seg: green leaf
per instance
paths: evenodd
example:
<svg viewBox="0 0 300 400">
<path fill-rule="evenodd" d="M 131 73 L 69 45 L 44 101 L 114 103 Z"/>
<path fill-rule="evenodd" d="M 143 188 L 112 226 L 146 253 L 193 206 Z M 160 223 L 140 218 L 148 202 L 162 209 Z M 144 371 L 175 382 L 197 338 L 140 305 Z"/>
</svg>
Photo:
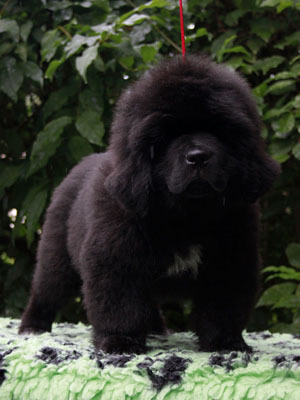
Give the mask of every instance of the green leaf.
<svg viewBox="0 0 300 400">
<path fill-rule="evenodd" d="M 213 55 L 217 55 L 223 51 L 226 47 L 227 44 L 233 40 L 236 36 L 236 31 L 232 30 L 228 30 L 213 41 L 211 48 L 211 51 Z"/>
<path fill-rule="evenodd" d="M 96 145 L 103 146 L 103 142 L 102 140 L 105 132 L 103 124 L 98 113 L 94 111 L 83 111 L 78 117 L 75 125 L 79 133 L 91 143 Z"/>
<path fill-rule="evenodd" d="M 146 45 L 141 47 L 140 52 L 144 63 L 149 63 L 153 61 L 157 53 L 157 48 L 153 46 Z"/>
<path fill-rule="evenodd" d="M 300 268 L 300 244 L 296 243 L 290 243 L 287 248 L 286 250 L 286 254 L 288 258 L 289 262 L 293 267 Z"/>
<path fill-rule="evenodd" d="M 60 137 L 64 130 L 64 128 L 72 122 L 72 118 L 70 117 L 63 116 L 48 123 L 43 130 L 39 132 L 36 140 L 33 145 L 30 160 L 31 160 L 29 169 L 27 173 L 27 178 L 33 174 L 46 165 L 50 157 L 52 157 L 60 143 Z"/>
<path fill-rule="evenodd" d="M 10 97 L 13 101 L 17 102 L 17 93 L 22 84 L 23 80 L 23 73 L 22 69 L 19 64 L 17 64 L 15 59 L 10 57 L 5 57 L 0 63 L 0 90 L 1 90 Z"/>
<path fill-rule="evenodd" d="M 51 93 L 43 108 L 42 114 L 43 116 L 43 120 L 46 121 L 49 117 L 51 115 L 56 111 L 61 110 L 66 103 L 68 103 L 69 99 L 77 93 L 80 88 L 80 84 L 81 82 L 80 78 L 76 79 L 77 78 L 71 78 L 60 90 Z"/>
<path fill-rule="evenodd" d="M 211 33 L 208 32 L 206 28 L 201 28 L 197 29 L 196 33 L 186 36 L 186 42 L 187 44 L 194 41 L 194 40 L 204 36 L 207 36 L 208 40 L 211 41 L 213 37 Z"/>
<path fill-rule="evenodd" d="M 275 44 L 274 48 L 277 48 L 281 50 L 285 48 L 287 46 L 294 46 L 298 44 L 300 40 L 300 31 L 297 31 L 293 33 L 292 34 L 285 37 L 284 38 L 284 39 Z"/>
<path fill-rule="evenodd" d="M 295 5 L 295 1 L 293 0 L 282 0 L 284 1 L 280 1 L 280 3 L 277 7 L 277 12 L 279 13 L 283 11 L 283 10 L 287 8 L 292 7 Z"/>
<path fill-rule="evenodd" d="M 293 147 L 292 152 L 292 153 L 297 160 L 300 160 L 300 143 L 298 143 Z"/>
<path fill-rule="evenodd" d="M 280 118 L 272 122 L 272 127 L 275 132 L 275 136 L 279 138 L 286 138 L 293 129 L 295 125 L 295 119 L 293 113 L 289 113 L 284 115 Z"/>
<path fill-rule="evenodd" d="M 300 281 L 300 272 L 295 271 L 295 269 L 293 268 L 288 267 L 284 266 L 271 266 L 264 269 L 263 272 L 273 272 L 275 273 L 267 277 L 266 281 L 268 281 L 275 278 L 278 278 L 286 280 L 295 280 Z"/>
<path fill-rule="evenodd" d="M 130 35 L 131 42 L 133 46 L 139 43 L 144 42 L 146 41 L 146 37 L 151 31 L 151 27 L 149 23 L 147 22 L 142 23 L 131 28 Z"/>
<path fill-rule="evenodd" d="M 122 25 L 129 26 L 133 26 L 141 23 L 145 20 L 150 18 L 149 17 L 148 15 L 139 13 L 140 14 L 134 14 L 129 17 L 130 18 L 125 19 L 122 23 Z"/>
<path fill-rule="evenodd" d="M 290 296 L 295 290 L 297 286 L 295 283 L 289 283 L 291 282 L 287 283 L 283 283 L 275 285 L 269 288 L 264 292 L 256 306 L 256 307 L 267 306 L 272 306 L 279 302 L 282 298 L 286 298 Z"/>
<path fill-rule="evenodd" d="M 109 0 L 92 0 L 92 4 L 95 6 L 100 8 L 106 11 L 107 12 L 109 12 L 110 8 Z"/>
<path fill-rule="evenodd" d="M 233 2 L 237 7 L 242 9 L 246 11 L 251 11 L 256 10 L 257 6 L 257 0 L 234 0 L 234 2 Z"/>
<path fill-rule="evenodd" d="M 280 300 L 274 305 L 273 309 L 280 308 L 298 308 L 300 305 L 300 298 L 298 298 L 294 295 L 292 295 L 286 298 L 283 298 Z"/>
<path fill-rule="evenodd" d="M 283 80 L 275 83 L 271 85 L 268 89 L 266 93 L 268 94 L 270 93 L 274 95 L 279 95 L 293 90 L 294 88 L 295 90 L 295 80 L 290 79 L 288 80 Z"/>
<path fill-rule="evenodd" d="M 45 208 L 47 200 L 48 194 L 48 190 L 44 187 L 38 186 L 32 188 L 28 193 L 22 205 L 20 215 L 21 220 L 26 215 L 26 238 L 29 247 L 34 239 L 34 235 L 39 225 L 39 219 L 41 215 Z"/>
<path fill-rule="evenodd" d="M 296 108 L 300 108 L 300 95 L 299 95 L 295 96 L 295 97 L 292 102 L 293 103 L 293 107 Z"/>
<path fill-rule="evenodd" d="M 66 58 L 68 58 L 74 54 L 84 45 L 93 46 L 99 38 L 98 36 L 94 36 L 88 37 L 77 34 L 75 34 L 72 39 L 72 40 L 68 42 L 66 46 L 65 45 Z"/>
<path fill-rule="evenodd" d="M 47 8 L 52 11 L 56 11 L 63 10 L 73 5 L 72 4 L 70 1 L 64 0 L 53 0 L 46 5 L 46 9 Z M 43 3 L 47 3 L 49 2 L 43 1 Z"/>
<path fill-rule="evenodd" d="M 245 10 L 244 10 L 239 9 L 232 11 L 227 14 L 224 21 L 226 25 L 232 26 L 237 25 L 240 18 L 245 14 Z"/>
<path fill-rule="evenodd" d="M 229 48 L 232 43 L 233 45 L 233 43 L 237 37 L 236 35 L 231 35 L 233 36 L 228 37 L 223 43 L 221 47 L 216 53 L 217 58 L 218 62 L 222 62 L 223 60 L 223 55 L 227 52 L 229 51 L 230 53 L 230 48 Z"/>
<path fill-rule="evenodd" d="M 251 22 L 251 34 L 255 34 L 261 38 L 266 42 L 268 42 L 270 38 L 277 29 L 276 24 L 271 21 L 270 19 L 266 18 L 256 18 L 258 19 L 253 19 Z"/>
<path fill-rule="evenodd" d="M 70 153 L 73 158 L 77 163 L 84 157 L 92 153 L 93 153 L 93 148 L 89 143 L 87 140 L 80 136 L 73 136 L 69 142 L 68 144 L 68 148 Z"/>
<path fill-rule="evenodd" d="M 111 34 L 115 33 L 115 24 L 113 23 L 110 24 L 105 22 L 98 25 L 91 26 L 91 29 L 96 32 L 101 34 L 105 34 L 106 37 Z"/>
<path fill-rule="evenodd" d="M 282 268 L 289 268 L 287 267 L 282 265 L 280 266 L 271 266 L 265 267 L 262 271 L 263 273 L 270 272 L 277 272 L 282 270 Z"/>
<path fill-rule="evenodd" d="M 58 30 L 54 29 L 46 32 L 41 41 L 41 49 L 42 61 L 47 61 L 49 62 L 54 56 L 56 52 L 58 47 L 60 46 L 62 42 L 62 38 Z"/>
<path fill-rule="evenodd" d="M 259 52 L 264 45 L 265 44 L 263 40 L 257 37 L 252 37 L 247 41 L 247 45 L 250 49 L 255 55 Z"/>
<path fill-rule="evenodd" d="M 89 111 L 96 111 L 100 118 L 101 117 L 103 112 L 104 107 L 103 102 L 103 97 L 100 91 L 93 90 L 89 88 L 86 88 L 80 93 L 79 98 L 80 103 L 82 110 Z"/>
<path fill-rule="evenodd" d="M 260 7 L 274 7 L 278 5 L 282 0 L 264 0 L 260 5 Z"/>
<path fill-rule="evenodd" d="M 99 54 L 98 54 L 95 60 L 94 61 L 94 66 L 97 70 L 101 72 L 105 72 L 106 68 L 106 67 L 102 58 Z"/>
<path fill-rule="evenodd" d="M 65 47 L 66 57 L 68 58 L 72 55 L 76 53 L 86 42 L 86 37 L 78 34 L 75 34 L 71 40 L 72 41 L 69 41 Z"/>
<path fill-rule="evenodd" d="M 296 74 L 291 71 L 283 71 L 278 73 L 274 76 L 272 76 L 272 79 L 275 80 L 282 80 L 292 78 L 296 78 Z"/>
<path fill-rule="evenodd" d="M 290 111 L 293 107 L 293 101 L 291 101 L 287 103 L 279 108 L 273 108 L 267 111 L 264 115 L 264 120 L 268 120 L 269 119 L 278 117 Z"/>
<path fill-rule="evenodd" d="M 297 76 L 298 75 L 299 77 L 300 73 L 300 63 L 298 63 L 294 64 L 291 68 L 291 72 L 295 75 Z"/>
<path fill-rule="evenodd" d="M 293 65 L 295 62 L 300 60 L 300 55 L 298 55 L 294 57 L 289 61 L 289 65 Z"/>
<path fill-rule="evenodd" d="M 142 20 L 149 19 L 149 16 L 145 14 L 141 14 L 141 12 L 145 9 L 156 8 L 154 7 L 160 8 L 164 8 L 167 6 L 172 6 L 169 1 L 163 0 L 152 0 L 122 15 L 119 18 L 116 24 L 116 25 L 120 26 L 124 25 L 128 25 L 128 21 L 129 22 L 129 26 L 135 25 L 141 22 L 142 22 L 140 17 L 142 17 Z M 127 23 L 123 24 L 124 21 L 127 21 Z M 132 21 L 130 18 L 133 16 L 133 17 Z"/>
<path fill-rule="evenodd" d="M 268 88 L 267 82 L 265 81 L 260 84 L 253 89 L 253 94 L 259 98 L 263 98 L 267 92 Z"/>
<path fill-rule="evenodd" d="M 97 57 L 99 44 L 94 45 L 88 48 L 83 52 L 82 56 L 76 58 L 76 68 L 86 84 L 87 82 L 86 73 L 87 69 L 89 66 L 96 58 Z"/>
<path fill-rule="evenodd" d="M 90 1 L 82 1 L 78 3 L 78 5 L 84 8 L 88 8 L 92 7 L 92 2 Z"/>
<path fill-rule="evenodd" d="M 32 21 L 28 21 L 21 25 L 20 28 L 20 35 L 23 41 L 24 42 L 26 43 L 28 39 L 30 33 L 32 29 L 33 25 Z"/>
<path fill-rule="evenodd" d="M 16 45 L 14 53 L 18 55 L 21 60 L 21 61 L 25 62 L 27 61 L 28 53 L 28 48 L 26 44 L 24 43 L 20 43 Z"/>
<path fill-rule="evenodd" d="M 103 98 L 107 96 L 107 93 L 105 93 L 106 86 L 106 82 L 107 82 L 105 77 L 102 79 L 99 75 L 99 74 L 95 69 L 91 69 L 88 73 L 87 75 L 88 81 L 88 88 L 92 91 L 94 96 L 96 96 L 97 100 L 101 106 L 102 107 L 103 102 Z M 100 95 L 101 99 L 100 101 L 99 97 Z M 113 67 L 112 70 L 114 71 Z"/>
<path fill-rule="evenodd" d="M 279 65 L 284 61 L 285 61 L 285 58 L 281 56 L 271 56 L 273 57 L 269 57 L 261 59 L 254 64 L 255 71 L 256 70 L 260 70 L 262 71 L 264 75 L 270 70 L 277 67 Z"/>
<path fill-rule="evenodd" d="M 9 53 L 15 46 L 11 41 L 9 42 L 4 42 L 0 44 L 0 57 L 1 57 Z"/>
<path fill-rule="evenodd" d="M 276 333 L 283 333 L 298 334 L 300 330 L 300 323 L 299 321 L 294 323 L 294 321 L 292 324 L 284 323 L 280 323 L 276 324 L 270 328 L 270 331 Z"/>
<path fill-rule="evenodd" d="M 34 81 L 40 84 L 41 88 L 43 85 L 43 73 L 39 66 L 36 64 L 30 61 L 27 62 L 22 64 L 22 67 L 24 75 Z"/>
<path fill-rule="evenodd" d="M 169 5 L 170 5 L 169 1 L 165 0 L 151 0 L 153 1 L 148 1 L 146 4 L 139 7 L 138 10 L 142 10 L 148 8 L 163 8 L 168 6 Z"/>
<path fill-rule="evenodd" d="M 129 69 L 133 66 L 134 62 L 134 57 L 132 56 L 128 56 L 126 57 L 120 57 L 119 62 L 125 69 Z"/>
<path fill-rule="evenodd" d="M 63 57 L 61 59 L 57 60 L 53 60 L 49 65 L 45 73 L 45 77 L 51 80 L 53 79 L 53 76 L 58 67 L 64 63 L 65 61 L 65 55 L 63 55 Z"/>
<path fill-rule="evenodd" d="M 19 40 L 19 31 L 20 33 L 19 27 L 16 21 L 7 19 L 0 19 L 0 33 L 2 33 L 7 32 L 13 40 L 13 41 L 18 42 Z"/>
<path fill-rule="evenodd" d="M 269 149 L 271 154 L 274 159 L 281 163 L 286 161 L 289 157 L 289 153 L 292 149 L 294 145 L 294 142 L 287 140 L 277 140 L 273 142 L 272 142 Z"/>
<path fill-rule="evenodd" d="M 4 189 L 13 185 L 19 177 L 21 172 L 21 166 L 13 165 L 9 165 L 2 168 L 1 167 L 0 180 L 0 192 Z"/>
<path fill-rule="evenodd" d="M 242 46 L 234 46 L 236 47 L 232 47 L 228 49 L 226 49 L 222 52 L 225 54 L 226 53 L 242 53 L 246 55 L 250 55 L 248 51 Z"/>
</svg>

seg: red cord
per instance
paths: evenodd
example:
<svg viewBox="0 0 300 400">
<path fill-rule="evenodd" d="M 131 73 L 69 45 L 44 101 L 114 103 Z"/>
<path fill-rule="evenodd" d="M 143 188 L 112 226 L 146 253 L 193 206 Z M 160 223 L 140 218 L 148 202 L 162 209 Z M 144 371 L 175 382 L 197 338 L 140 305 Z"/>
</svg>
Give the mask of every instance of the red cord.
<svg viewBox="0 0 300 400">
<path fill-rule="evenodd" d="M 183 59 L 185 59 L 185 43 L 184 26 L 183 11 L 182 0 L 179 0 L 180 14 L 180 18 L 181 36 L 182 54 Z"/>
</svg>

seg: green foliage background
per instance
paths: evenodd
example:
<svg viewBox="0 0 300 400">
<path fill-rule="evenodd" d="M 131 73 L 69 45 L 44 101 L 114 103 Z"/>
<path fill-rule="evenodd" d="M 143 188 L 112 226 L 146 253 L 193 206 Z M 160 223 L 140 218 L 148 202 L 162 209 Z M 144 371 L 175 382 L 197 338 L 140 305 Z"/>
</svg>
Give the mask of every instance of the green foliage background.
<svg viewBox="0 0 300 400">
<path fill-rule="evenodd" d="M 92 152 L 105 150 L 114 105 L 122 89 L 160 59 L 180 52 L 179 10 L 177 0 L 94 0 L 80 1 L 58 0 L 25 0 L 0 1 L 0 266 L 0 315 L 19 317 L 26 302 L 34 264 L 34 256 L 44 214 L 52 192 L 74 164 Z M 283 172 L 274 190 L 262 200 L 262 254 L 265 266 L 272 266 L 265 270 L 265 289 L 249 329 L 270 328 L 274 330 L 300 332 L 300 114 L 300 46 L 300 5 L 299 0 L 189 0 L 184 3 L 187 51 L 208 53 L 216 62 L 224 62 L 241 72 L 252 86 L 264 124 L 263 132 L 270 154 L 282 164 Z M 59 314 L 59 318 L 74 321 L 83 318 L 79 298 Z M 176 329 L 185 328 L 185 318 L 176 316 L 176 310 L 169 309 L 169 318 Z M 189 310 L 187 305 L 184 310 L 187 315 Z"/>
</svg>

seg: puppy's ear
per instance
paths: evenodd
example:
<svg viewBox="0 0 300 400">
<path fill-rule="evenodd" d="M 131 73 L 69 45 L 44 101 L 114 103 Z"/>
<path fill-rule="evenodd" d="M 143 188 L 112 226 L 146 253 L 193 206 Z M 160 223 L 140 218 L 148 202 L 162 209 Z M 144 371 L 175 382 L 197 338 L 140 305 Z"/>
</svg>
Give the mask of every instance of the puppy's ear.
<svg viewBox="0 0 300 400">
<path fill-rule="evenodd" d="M 106 179 L 104 185 L 107 190 L 113 198 L 117 200 L 122 207 L 135 213 L 143 217 L 148 214 L 149 201 L 151 182 L 151 168 L 149 162 L 140 162 L 131 157 L 127 160 L 125 160 L 115 167 L 110 175 Z"/>
<path fill-rule="evenodd" d="M 117 158 L 112 172 L 106 179 L 105 186 L 108 191 L 119 203 L 122 207 L 135 213 L 141 216 L 147 215 L 149 207 L 152 183 L 153 146 L 149 144 L 149 137 L 156 134 L 157 127 L 162 119 L 161 113 L 157 112 L 150 113 L 143 118 L 136 116 L 132 118 L 132 113 L 130 110 L 130 116 L 127 115 L 128 110 L 121 111 L 117 114 L 112 129 L 112 135 L 110 149 Z"/>
<path fill-rule="evenodd" d="M 281 170 L 279 164 L 275 161 L 267 154 L 263 151 L 261 151 L 252 157 L 247 163 L 246 174 L 243 178 L 242 189 L 242 195 L 245 200 L 252 203 L 257 200 L 270 189 L 276 177 L 280 174 Z"/>
</svg>

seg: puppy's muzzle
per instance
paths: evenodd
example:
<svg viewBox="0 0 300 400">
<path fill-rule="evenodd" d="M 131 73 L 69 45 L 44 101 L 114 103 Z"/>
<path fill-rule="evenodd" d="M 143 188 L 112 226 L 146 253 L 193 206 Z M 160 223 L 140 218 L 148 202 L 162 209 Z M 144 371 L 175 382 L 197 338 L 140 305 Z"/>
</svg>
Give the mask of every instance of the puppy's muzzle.
<svg viewBox="0 0 300 400">
<path fill-rule="evenodd" d="M 191 165 L 203 167 L 207 164 L 212 155 L 212 153 L 210 150 L 206 149 L 195 148 L 191 150 L 190 150 L 185 154 L 185 158 L 186 164 Z"/>
</svg>

